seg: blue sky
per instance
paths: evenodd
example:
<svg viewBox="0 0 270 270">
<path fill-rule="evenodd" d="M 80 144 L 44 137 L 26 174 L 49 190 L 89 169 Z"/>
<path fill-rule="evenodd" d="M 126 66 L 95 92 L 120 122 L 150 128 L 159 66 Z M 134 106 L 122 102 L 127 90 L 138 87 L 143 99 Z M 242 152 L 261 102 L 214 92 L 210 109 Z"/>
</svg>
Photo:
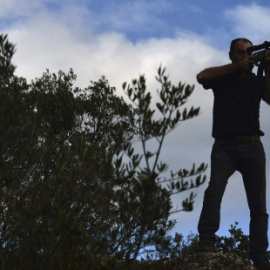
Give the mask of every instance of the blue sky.
<svg viewBox="0 0 270 270">
<path fill-rule="evenodd" d="M 8 34 L 9 40 L 16 44 L 17 51 L 14 57 L 14 62 L 17 66 L 16 73 L 30 80 L 41 76 L 47 67 L 52 73 L 60 70 L 67 71 L 72 67 L 78 76 L 77 85 L 83 88 L 88 86 L 90 81 L 98 80 L 103 74 L 107 77 L 111 85 L 115 86 L 119 95 L 124 95 L 121 86 L 124 81 L 128 82 L 140 74 L 145 74 L 148 87 L 156 100 L 156 90 L 158 86 L 155 80 L 156 70 L 161 63 L 165 66 L 173 83 L 184 82 L 195 85 L 195 91 L 188 104 L 201 107 L 202 114 L 197 118 L 184 123 L 176 130 L 168 136 L 163 149 L 163 161 L 168 163 L 172 170 L 191 167 L 193 162 L 199 163 L 204 162 L 210 164 L 210 154 L 213 141 L 211 137 L 213 96 L 211 91 L 204 91 L 196 81 L 196 74 L 204 68 L 229 63 L 228 52 L 230 41 L 239 36 L 250 38 L 256 45 L 270 38 L 270 0 L 245 1 L 225 0 L 221 1 L 205 0 L 83 0 L 0 0 L 0 32 Z M 247 206 L 241 175 L 236 173 L 230 180 L 222 204 L 221 228 L 219 234 L 224 235 L 235 221 L 239 222 L 245 233 L 248 233 L 249 212 Z M 194 211 L 190 213 L 181 213 L 171 216 L 178 221 L 174 231 L 185 233 L 195 232 L 202 204 L 203 196 L 207 183 L 197 191 Z M 261 113 L 261 127 L 266 134 L 263 140 L 267 157 L 267 173 L 270 180 L 270 140 L 269 107 L 263 103 Z M 181 204 L 184 194 L 173 196 L 174 205 Z M 270 194 L 270 182 L 267 189 L 268 198 Z M 268 208 L 270 209 L 270 199 L 268 199 Z"/>
</svg>

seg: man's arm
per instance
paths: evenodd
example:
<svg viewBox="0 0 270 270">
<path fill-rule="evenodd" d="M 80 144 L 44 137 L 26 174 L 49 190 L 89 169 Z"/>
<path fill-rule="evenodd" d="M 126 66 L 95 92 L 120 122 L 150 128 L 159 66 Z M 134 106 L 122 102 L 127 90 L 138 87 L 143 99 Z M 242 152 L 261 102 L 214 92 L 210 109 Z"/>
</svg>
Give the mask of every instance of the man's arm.
<svg viewBox="0 0 270 270">
<path fill-rule="evenodd" d="M 242 61 L 237 63 L 233 63 L 222 66 L 216 67 L 211 67 L 204 70 L 197 74 L 197 81 L 201 84 L 202 84 L 205 89 L 210 89 L 216 81 L 227 75 L 235 73 L 239 73 L 240 76 L 242 74 L 240 73 L 251 72 L 254 65 L 253 61 L 249 59 L 245 59 Z"/>
<path fill-rule="evenodd" d="M 227 65 L 216 67 L 212 67 L 204 69 L 204 70 L 197 74 L 197 81 L 201 84 L 202 84 L 205 89 L 210 89 L 215 82 L 221 78 L 229 74 L 236 72 L 236 66 L 233 64 L 227 64 Z"/>
<path fill-rule="evenodd" d="M 266 55 L 265 65 L 266 65 L 265 71 L 266 81 L 266 90 L 263 95 L 262 99 L 267 103 L 270 105 L 270 51 L 268 51 Z"/>
</svg>

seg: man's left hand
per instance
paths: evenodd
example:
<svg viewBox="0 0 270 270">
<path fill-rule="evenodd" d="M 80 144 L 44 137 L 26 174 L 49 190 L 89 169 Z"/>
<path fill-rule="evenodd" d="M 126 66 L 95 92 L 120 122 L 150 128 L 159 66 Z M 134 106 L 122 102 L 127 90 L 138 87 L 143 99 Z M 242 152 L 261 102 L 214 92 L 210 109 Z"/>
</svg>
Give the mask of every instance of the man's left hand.
<svg viewBox="0 0 270 270">
<path fill-rule="evenodd" d="M 266 70 L 269 71 L 270 71 L 270 50 L 266 50 L 265 54 L 264 65 Z"/>
</svg>

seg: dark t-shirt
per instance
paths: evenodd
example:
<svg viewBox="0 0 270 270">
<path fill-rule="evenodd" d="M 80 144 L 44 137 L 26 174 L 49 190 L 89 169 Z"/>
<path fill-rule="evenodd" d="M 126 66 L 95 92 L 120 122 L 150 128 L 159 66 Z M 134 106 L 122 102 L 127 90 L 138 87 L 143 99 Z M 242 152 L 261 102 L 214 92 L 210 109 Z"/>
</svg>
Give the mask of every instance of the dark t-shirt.
<svg viewBox="0 0 270 270">
<path fill-rule="evenodd" d="M 231 75 L 225 77 L 217 82 L 212 88 L 214 95 L 213 120 L 213 125 L 212 136 L 215 138 L 223 138 L 243 136 L 254 135 L 264 135 L 260 129 L 259 118 L 259 111 L 262 95 L 266 88 L 265 78 L 256 76 L 252 73 L 246 74 L 244 78 L 239 79 Z"/>
</svg>

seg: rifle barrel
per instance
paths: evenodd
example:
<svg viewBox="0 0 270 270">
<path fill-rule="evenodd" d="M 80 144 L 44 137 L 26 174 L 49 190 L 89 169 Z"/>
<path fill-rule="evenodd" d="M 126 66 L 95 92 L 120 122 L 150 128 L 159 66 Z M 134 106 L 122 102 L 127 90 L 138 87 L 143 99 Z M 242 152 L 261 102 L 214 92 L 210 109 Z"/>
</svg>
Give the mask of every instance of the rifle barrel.
<svg viewBox="0 0 270 270">
<path fill-rule="evenodd" d="M 270 48 L 270 43 L 269 41 L 265 41 L 264 43 L 257 45 L 252 46 L 247 49 L 248 54 L 249 53 L 253 53 L 252 52 L 264 49 L 266 49 Z"/>
</svg>

